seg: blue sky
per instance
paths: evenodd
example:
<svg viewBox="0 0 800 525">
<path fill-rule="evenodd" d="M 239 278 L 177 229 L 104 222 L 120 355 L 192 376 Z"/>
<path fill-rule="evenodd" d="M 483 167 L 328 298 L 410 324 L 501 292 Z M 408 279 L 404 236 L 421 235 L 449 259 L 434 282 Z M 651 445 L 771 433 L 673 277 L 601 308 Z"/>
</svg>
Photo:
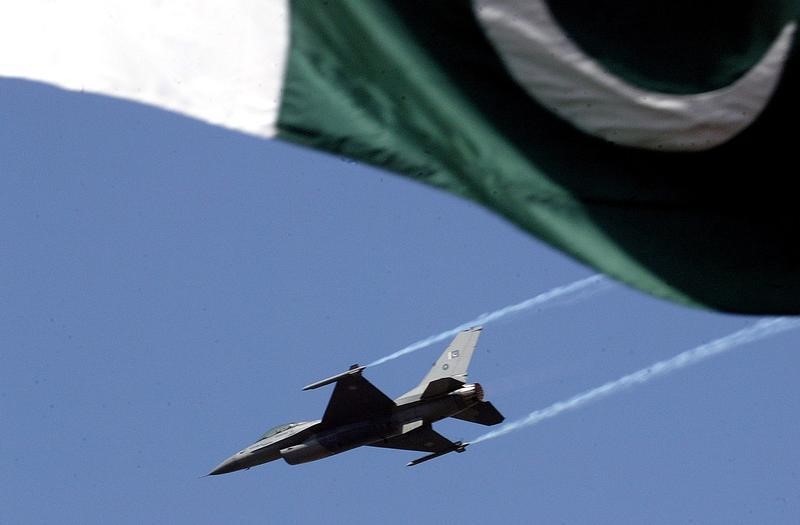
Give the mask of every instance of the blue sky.
<svg viewBox="0 0 800 525">
<path fill-rule="evenodd" d="M 67 92 L 24 81 L 0 80 L 0 220 L 1 452 L 0 523 L 158 523 L 278 522 L 433 523 L 448 521 L 523 523 L 796 523 L 800 514 L 800 437 L 799 330 L 756 342 L 521 430 L 408 470 L 404 465 L 418 453 L 364 448 L 296 468 L 279 461 L 231 475 L 202 478 L 213 466 L 275 424 L 320 417 L 331 389 L 300 392 L 301 387 L 359 362 L 364 364 L 487 312 L 589 276 L 592 272 L 473 204 L 378 170 L 287 144 L 259 140 L 140 105 Z M 594 296 L 532 309 L 486 326 L 471 368 L 471 379 L 482 383 L 489 398 L 510 421 L 751 324 L 757 318 L 717 314 L 668 304 L 617 285 Z M 444 347 L 443 342 L 365 371 L 368 379 L 393 397 L 415 385 Z M 470 440 L 486 429 L 460 421 L 447 421 L 436 427 L 449 438 Z"/>
</svg>

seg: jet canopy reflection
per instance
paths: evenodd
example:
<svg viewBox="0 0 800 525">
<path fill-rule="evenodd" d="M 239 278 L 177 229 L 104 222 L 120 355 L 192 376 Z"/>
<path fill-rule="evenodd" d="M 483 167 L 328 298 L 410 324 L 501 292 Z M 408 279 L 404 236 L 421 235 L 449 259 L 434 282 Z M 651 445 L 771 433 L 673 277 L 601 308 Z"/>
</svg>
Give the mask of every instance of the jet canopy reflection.
<svg viewBox="0 0 800 525">
<path fill-rule="evenodd" d="M 306 422 L 291 422 L 274 427 L 267 431 L 259 437 L 257 441 L 261 441 L 268 438 L 292 428 L 300 425 Z"/>
</svg>

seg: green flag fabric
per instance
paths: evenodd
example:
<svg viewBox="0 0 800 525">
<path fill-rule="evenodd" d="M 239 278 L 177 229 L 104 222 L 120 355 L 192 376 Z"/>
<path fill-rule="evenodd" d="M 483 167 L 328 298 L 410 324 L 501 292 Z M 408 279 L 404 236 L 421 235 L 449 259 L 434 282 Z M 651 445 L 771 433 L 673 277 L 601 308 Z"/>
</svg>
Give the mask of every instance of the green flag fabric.
<svg viewBox="0 0 800 525">
<path fill-rule="evenodd" d="M 64 5 L 43 0 L 28 0 L 0 21 L 0 75 L 48 82 L 64 88 L 104 94 L 150 104 L 256 136 L 286 140 L 360 160 L 459 195 L 495 211 L 524 230 L 598 270 L 647 293 L 684 304 L 732 312 L 768 314 L 800 314 L 800 254 L 794 160 L 798 106 L 797 0 L 706 1 L 562 0 L 450 0 L 446 2 L 411 0 L 232 0 L 223 4 L 209 0 L 77 0 Z"/>
<path fill-rule="evenodd" d="M 469 198 L 497 212 L 530 233 L 607 274 L 658 297 L 725 311 L 749 313 L 800 313 L 800 249 L 798 245 L 798 214 L 793 182 L 798 60 L 793 39 L 797 2 L 754 2 L 733 6 L 725 2 L 635 2 L 369 1 L 291 3 L 291 44 L 278 123 L 279 137 L 375 164 Z"/>
</svg>

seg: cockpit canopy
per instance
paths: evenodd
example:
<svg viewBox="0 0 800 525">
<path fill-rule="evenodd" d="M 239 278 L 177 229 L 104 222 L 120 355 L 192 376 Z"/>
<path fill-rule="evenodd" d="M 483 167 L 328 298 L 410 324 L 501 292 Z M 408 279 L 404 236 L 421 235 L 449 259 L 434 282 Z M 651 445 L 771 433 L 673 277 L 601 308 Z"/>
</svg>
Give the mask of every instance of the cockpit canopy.
<svg viewBox="0 0 800 525">
<path fill-rule="evenodd" d="M 292 428 L 303 424 L 307 422 L 290 422 L 292 423 L 283 424 L 272 428 L 263 434 L 257 441 L 263 440 L 285 431 Z"/>
</svg>

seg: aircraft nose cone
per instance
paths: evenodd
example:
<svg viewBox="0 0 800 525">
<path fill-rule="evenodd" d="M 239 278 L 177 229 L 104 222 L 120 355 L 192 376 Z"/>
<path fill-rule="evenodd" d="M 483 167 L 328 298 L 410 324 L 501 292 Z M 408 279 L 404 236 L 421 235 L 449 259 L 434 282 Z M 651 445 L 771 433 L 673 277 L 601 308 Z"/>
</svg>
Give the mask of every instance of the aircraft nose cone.
<svg viewBox="0 0 800 525">
<path fill-rule="evenodd" d="M 228 473 L 241 469 L 242 467 L 236 457 L 237 456 L 232 456 L 221 463 L 213 470 L 208 475 L 216 475 Z"/>
</svg>

